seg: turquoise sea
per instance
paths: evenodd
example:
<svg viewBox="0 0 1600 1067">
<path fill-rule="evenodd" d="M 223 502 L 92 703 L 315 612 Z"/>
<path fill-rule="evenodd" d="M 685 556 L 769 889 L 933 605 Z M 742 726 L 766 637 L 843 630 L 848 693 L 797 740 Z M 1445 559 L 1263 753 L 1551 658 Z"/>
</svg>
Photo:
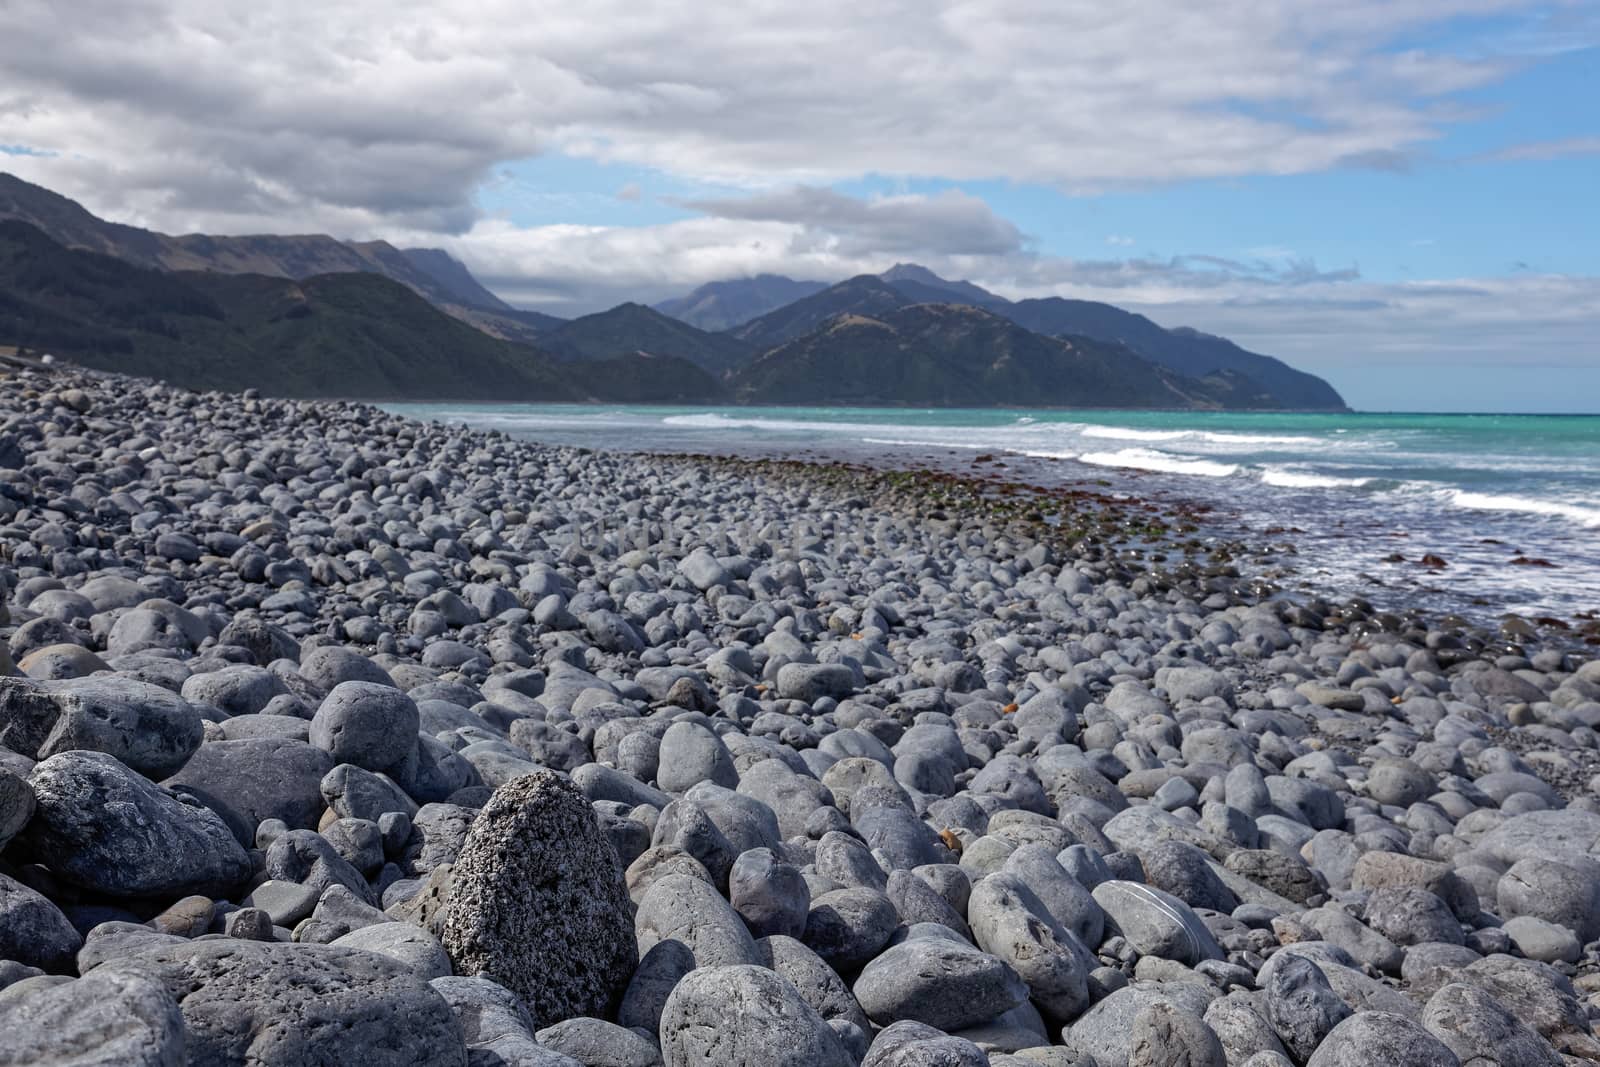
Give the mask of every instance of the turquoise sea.
<svg viewBox="0 0 1600 1067">
<path fill-rule="evenodd" d="M 1505 612 L 1568 618 L 1600 608 L 1600 415 L 1268 414 L 1010 410 L 411 404 L 388 406 L 411 416 L 462 422 L 548 443 L 617 450 L 837 457 L 958 467 L 979 454 L 1003 455 L 1008 473 L 1046 486 L 1109 482 L 1110 491 L 1203 502 L 1215 507 L 1215 536 L 1287 530 L 1299 550 L 1297 579 L 1309 590 L 1364 596 L 1385 607 L 1420 606 L 1490 617 Z M 1424 568 L 1418 562 L 1425 553 L 1444 558 L 1445 568 Z"/>
</svg>

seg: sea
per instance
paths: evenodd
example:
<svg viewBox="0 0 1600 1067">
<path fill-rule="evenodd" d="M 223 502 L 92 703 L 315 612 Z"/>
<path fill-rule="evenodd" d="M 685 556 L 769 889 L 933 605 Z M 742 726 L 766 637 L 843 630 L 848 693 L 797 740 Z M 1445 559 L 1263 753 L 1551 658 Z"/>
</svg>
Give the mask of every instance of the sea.
<svg viewBox="0 0 1600 1067">
<path fill-rule="evenodd" d="M 1459 614 L 1483 625 L 1512 614 L 1578 625 L 1600 608 L 1600 415 L 1184 413 L 1133 411 L 608 406 L 387 404 L 407 416 L 461 423 L 544 443 L 619 451 L 785 457 L 947 470 L 982 469 L 1045 488 L 1073 488 L 1206 507 L 1203 535 L 1213 539 L 1287 538 L 1297 551 L 1284 589 L 1328 597 L 1361 596 L 1383 610 Z"/>
</svg>

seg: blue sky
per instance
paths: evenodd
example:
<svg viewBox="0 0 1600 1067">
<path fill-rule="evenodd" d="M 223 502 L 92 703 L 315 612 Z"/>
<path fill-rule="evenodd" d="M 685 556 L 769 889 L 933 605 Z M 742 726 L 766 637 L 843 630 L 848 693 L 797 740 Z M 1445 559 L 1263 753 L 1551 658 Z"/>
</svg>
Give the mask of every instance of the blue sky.
<svg viewBox="0 0 1600 1067">
<path fill-rule="evenodd" d="M 477 0 L 471 19 L 428 5 L 287 2 L 267 8 L 241 0 L 90 0 L 70 35 L 44 0 L 19 0 L 0 9 L 0 166 L 74 197 L 106 217 L 172 232 L 307 231 L 448 248 L 512 303 L 570 316 L 631 299 L 653 302 L 715 280 L 767 271 L 831 281 L 911 260 L 1015 298 L 1053 294 L 1118 303 L 1167 324 L 1205 328 L 1326 375 L 1360 408 L 1600 409 L 1600 5 L 1588 0 L 1222 0 L 1202 6 L 1179 0 L 813 0 L 807 5 L 713 5 L 677 0 Z"/>
<path fill-rule="evenodd" d="M 1364 277 L 1383 280 L 1521 272 L 1600 273 L 1600 35 L 1600 18 L 1595 18 L 1591 38 L 1574 36 L 1550 55 L 1518 54 L 1516 69 L 1502 80 L 1451 96 L 1470 117 L 1448 124 L 1405 165 L 1390 171 L 1353 165 L 1308 174 L 1243 176 L 1074 194 L 1048 185 L 995 179 L 964 182 L 872 175 L 830 184 L 858 198 L 935 192 L 955 185 L 981 198 L 1028 234 L 1036 251 L 1051 255 L 1099 259 L 1125 248 L 1158 256 L 1204 252 L 1247 259 L 1270 253 L 1313 259 L 1323 267 L 1359 266 Z M 566 223 L 637 226 L 672 222 L 696 215 L 681 202 L 737 194 L 741 188 L 640 166 L 553 153 L 504 165 L 477 195 L 483 210 L 526 226 Z M 1480 20 L 1448 37 L 1465 49 L 1498 32 L 1513 34 L 1524 19 Z M 1496 158 L 1498 153 L 1589 138 L 1593 144 L 1553 158 Z"/>
</svg>

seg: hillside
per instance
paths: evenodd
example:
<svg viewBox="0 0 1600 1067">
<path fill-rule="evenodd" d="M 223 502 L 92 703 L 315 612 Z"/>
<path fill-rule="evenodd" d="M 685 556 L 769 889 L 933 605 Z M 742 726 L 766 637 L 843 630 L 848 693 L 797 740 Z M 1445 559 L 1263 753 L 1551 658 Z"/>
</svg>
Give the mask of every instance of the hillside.
<svg viewBox="0 0 1600 1067">
<path fill-rule="evenodd" d="M 1279 407 L 1303 409 L 1342 409 L 1346 406 L 1336 390 L 1321 378 L 1294 368 L 1273 357 L 1250 352 L 1231 341 L 1187 328 L 1166 329 L 1144 316 L 1108 304 L 1051 297 L 1012 303 L 999 311 L 1032 331 L 1050 335 L 1080 335 L 1125 344 L 1150 360 L 1189 375 L 1228 371 L 1247 376 L 1273 393 Z"/>
<path fill-rule="evenodd" d="M 768 313 L 728 332 L 760 352 L 810 334 L 843 313 L 869 317 L 895 310 L 913 302 L 893 286 L 872 275 L 862 275 L 847 280 Z"/>
<path fill-rule="evenodd" d="M 591 367 L 563 367 L 537 348 L 499 341 L 439 311 L 405 286 L 368 272 L 322 275 L 299 281 L 269 276 L 147 270 L 114 257 L 62 247 L 28 224 L 0 221 L 0 342 L 25 344 L 91 367 L 156 377 L 194 388 L 239 389 L 253 387 L 277 396 L 535 401 L 635 398 L 672 382 L 679 397 L 717 396 L 717 386 L 694 367 L 680 361 L 625 359 Z"/>
<path fill-rule="evenodd" d="M 558 358 L 573 361 L 607 360 L 634 354 L 683 359 L 716 378 L 747 361 L 754 354 L 750 346 L 728 335 L 707 333 L 652 309 L 636 303 L 625 303 L 607 311 L 567 321 L 540 336 L 540 345 Z"/>
<path fill-rule="evenodd" d="M 756 277 L 709 283 L 684 296 L 655 304 L 655 310 L 708 332 L 731 330 L 769 312 L 827 288 L 826 283 L 796 280 L 780 275 L 763 274 Z"/>
<path fill-rule="evenodd" d="M 1274 358 L 1247 351 L 1231 341 L 1186 328 L 1166 329 L 1143 316 L 1103 303 L 1052 298 L 1012 302 L 968 282 L 951 282 L 918 265 L 900 264 L 883 274 L 858 276 L 759 317 L 730 333 L 763 350 L 801 337 L 843 313 L 874 317 L 893 309 L 924 303 L 955 303 L 981 308 L 1006 318 L 1030 331 L 1052 337 L 1078 337 L 1127 347 L 1145 359 L 1197 380 L 1225 373 L 1241 381 L 1237 388 L 1243 395 L 1269 394 L 1265 407 L 1342 411 L 1345 403 L 1335 390 L 1319 377 L 1295 369 Z"/>
<path fill-rule="evenodd" d="M 870 317 L 851 313 L 840 315 L 813 332 L 767 352 L 737 373 L 732 384 L 735 396 L 744 402 L 903 406 L 1011 406 L 1209 408 L 1252 406 L 1250 393 L 1241 394 L 1236 383 L 1189 379 L 1142 359 L 1126 349 L 1080 338 L 1058 339 L 1035 334 L 999 316 L 966 304 L 915 304 Z"/>
<path fill-rule="evenodd" d="M 29 222 L 59 244 L 116 257 L 137 266 L 166 271 L 209 271 L 232 274 L 257 274 L 298 280 L 321 274 L 359 272 L 373 273 L 397 281 L 441 307 L 479 307 L 502 312 L 512 310 L 470 276 L 465 267 L 440 249 L 399 249 L 385 242 L 343 242 L 327 235 L 173 236 L 102 220 L 72 200 L 8 174 L 0 173 L 0 218 Z"/>
</svg>

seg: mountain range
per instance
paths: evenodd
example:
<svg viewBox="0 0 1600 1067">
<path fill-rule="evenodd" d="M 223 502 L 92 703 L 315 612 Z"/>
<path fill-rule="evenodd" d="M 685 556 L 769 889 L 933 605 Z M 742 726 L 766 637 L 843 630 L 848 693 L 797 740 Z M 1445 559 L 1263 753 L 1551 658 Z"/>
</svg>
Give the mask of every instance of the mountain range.
<svg viewBox="0 0 1600 1067">
<path fill-rule="evenodd" d="M 1014 301 L 910 263 L 832 284 L 768 275 L 713 283 L 652 308 L 633 303 L 569 320 L 508 305 L 479 283 L 464 264 L 440 249 L 398 248 L 383 241 L 347 242 L 327 236 L 171 236 L 99 219 L 71 199 L 0 173 L 0 342 L 50 350 L 87 365 L 155 376 L 198 388 L 258 388 L 283 395 L 458 400 L 799 403 L 897 405 L 1343 409 L 1339 395 L 1322 380 L 1218 337 L 1158 324 L 1112 305 L 1056 298 Z"/>
</svg>

